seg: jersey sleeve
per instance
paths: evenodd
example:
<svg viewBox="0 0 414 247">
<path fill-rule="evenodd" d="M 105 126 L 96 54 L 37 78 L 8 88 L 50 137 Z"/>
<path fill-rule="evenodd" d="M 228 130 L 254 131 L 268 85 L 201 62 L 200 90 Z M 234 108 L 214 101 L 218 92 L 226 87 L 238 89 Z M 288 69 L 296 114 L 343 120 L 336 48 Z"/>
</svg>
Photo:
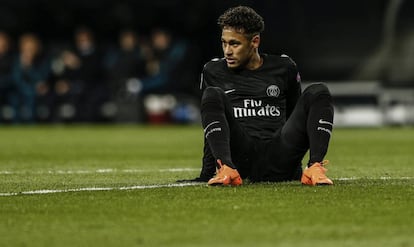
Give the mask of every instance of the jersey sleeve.
<svg viewBox="0 0 414 247">
<path fill-rule="evenodd" d="M 209 86 L 208 77 L 209 79 L 209 74 L 207 69 L 209 64 L 208 63 L 204 65 L 200 78 L 200 90 L 203 91 L 204 91 L 205 88 Z"/>
<path fill-rule="evenodd" d="M 200 90 L 202 91 L 206 88 L 210 86 L 214 86 L 215 76 L 215 75 L 220 68 L 220 67 L 222 63 L 222 59 L 216 58 L 213 59 L 205 64 L 202 71 L 200 79 Z"/>
<path fill-rule="evenodd" d="M 288 80 L 286 104 L 286 119 L 288 119 L 292 112 L 302 92 L 301 85 L 301 78 L 295 62 L 294 61 L 290 59 L 290 64 L 288 70 Z"/>
</svg>

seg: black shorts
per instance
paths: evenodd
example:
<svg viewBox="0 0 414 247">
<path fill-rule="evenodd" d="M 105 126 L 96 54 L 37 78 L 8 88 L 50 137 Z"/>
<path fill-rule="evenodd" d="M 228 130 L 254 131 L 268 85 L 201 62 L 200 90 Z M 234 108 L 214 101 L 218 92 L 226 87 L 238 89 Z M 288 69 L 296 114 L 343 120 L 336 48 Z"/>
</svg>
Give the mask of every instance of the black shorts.
<svg viewBox="0 0 414 247">
<path fill-rule="evenodd" d="M 271 140 L 262 140 L 255 138 L 248 137 L 245 133 L 239 133 L 238 138 L 232 138 L 231 143 L 232 159 L 242 177 L 245 178 L 249 178 L 252 182 L 269 181 L 279 182 L 282 181 L 299 180 L 302 173 L 302 166 L 301 162 L 308 148 L 302 148 L 300 149 L 290 145 L 282 137 L 282 132 L 280 129 Z"/>
</svg>

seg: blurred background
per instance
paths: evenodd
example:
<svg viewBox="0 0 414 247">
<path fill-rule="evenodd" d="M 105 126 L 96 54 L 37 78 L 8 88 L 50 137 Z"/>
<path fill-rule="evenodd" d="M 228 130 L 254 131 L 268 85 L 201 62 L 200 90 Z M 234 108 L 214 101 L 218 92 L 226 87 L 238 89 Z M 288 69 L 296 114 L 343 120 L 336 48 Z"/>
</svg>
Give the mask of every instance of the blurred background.
<svg viewBox="0 0 414 247">
<path fill-rule="evenodd" d="M 326 82 L 334 97 L 336 112 L 335 121 L 338 126 L 414 125 L 414 1 L 394 0 L 339 1 L 317 0 L 313 1 L 299 0 L 284 1 L 274 0 L 253 1 L 209 0 L 160 0 L 144 1 L 110 0 L 0 0 L 0 125 L 47 123 L 141 123 L 155 124 L 176 123 L 190 124 L 199 122 L 199 77 L 204 63 L 215 57 L 221 57 L 220 31 L 216 24 L 217 17 L 230 6 L 245 5 L 252 7 L 265 18 L 265 31 L 262 36 L 261 52 L 288 55 L 296 61 L 305 85 L 314 82 Z"/>
</svg>

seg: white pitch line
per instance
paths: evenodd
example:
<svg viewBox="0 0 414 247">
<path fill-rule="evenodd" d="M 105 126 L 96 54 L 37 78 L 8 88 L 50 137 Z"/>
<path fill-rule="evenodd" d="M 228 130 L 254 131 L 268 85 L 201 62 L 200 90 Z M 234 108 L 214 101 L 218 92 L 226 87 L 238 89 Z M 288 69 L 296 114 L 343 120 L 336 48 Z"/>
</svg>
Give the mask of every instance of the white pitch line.
<svg viewBox="0 0 414 247">
<path fill-rule="evenodd" d="M 20 171 L 10 171 L 6 170 L 0 171 L 0 175 L 4 175 L 27 174 L 40 174 L 38 175 L 47 174 L 85 174 L 108 173 L 133 173 L 156 172 L 187 172 L 198 171 L 201 169 L 199 168 L 179 168 L 157 169 L 122 169 L 104 168 L 100 168 L 102 169 L 90 170 L 56 170 L 25 171 L 24 170 Z"/>
<path fill-rule="evenodd" d="M 364 179 L 373 180 L 377 179 L 382 180 L 409 180 L 414 179 L 414 177 L 380 177 L 376 178 L 370 177 L 344 177 L 340 178 L 332 178 L 332 180 L 346 181 L 351 180 L 360 180 Z"/>
<path fill-rule="evenodd" d="M 54 194 L 58 193 L 79 192 L 83 192 L 88 191 L 86 192 L 97 191 L 105 191 L 128 190 L 137 190 L 146 189 L 163 188 L 182 187 L 200 185 L 204 185 L 201 183 L 180 183 L 176 184 L 165 184 L 143 185 L 128 186 L 120 187 L 96 187 L 84 188 L 70 189 L 44 190 L 38 190 L 18 192 L 0 193 L 0 197 L 5 197 L 23 195 L 33 195 Z"/>
<path fill-rule="evenodd" d="M 107 191 L 111 191 L 134 190 L 150 189 L 159 188 L 164 188 L 181 187 L 201 185 L 205 185 L 205 183 L 179 183 L 175 184 L 161 184 L 145 185 L 141 185 L 118 187 L 91 187 L 71 189 L 52 189 L 38 190 L 18 192 L 0 193 L 0 197 L 6 197 L 22 195 L 35 195 L 52 194 L 61 193 L 76 192 Z M 414 177 L 389 177 L 369 178 L 347 177 L 343 177 L 341 178 L 334 178 L 333 180 L 345 181 L 352 180 L 364 180 L 362 179 L 374 180 L 378 179 L 383 180 L 413 180 Z"/>
<path fill-rule="evenodd" d="M 37 190 L 17 192 L 6 192 L 0 193 L 0 197 L 14 196 L 23 195 L 42 195 L 47 194 L 66 193 L 71 192 L 94 191 L 126 190 L 138 190 L 145 189 L 164 188 L 181 187 L 199 185 L 204 183 L 179 183 L 175 184 L 163 184 L 143 185 L 139 185 L 120 187 L 91 187 L 87 188 L 67 189 L 53 189 Z M 64 171 L 60 170 L 50 171 L 28 172 L 20 171 L 16 172 L 6 171 L 0 171 L 0 175 L 3 174 L 69 174 L 97 173 L 101 173 L 124 172 L 129 173 L 152 172 L 174 172 L 193 171 L 197 171 L 200 169 L 192 168 L 169 168 L 167 169 L 148 170 L 132 169 L 126 169 L 122 170 L 110 169 L 84 170 L 73 170 L 75 171 L 68 170 Z M 414 177 L 381 177 L 375 178 L 359 177 L 342 177 L 340 178 L 333 178 L 333 180 L 344 181 L 348 181 L 364 179 L 398 180 L 409 180 L 414 179 Z"/>
</svg>

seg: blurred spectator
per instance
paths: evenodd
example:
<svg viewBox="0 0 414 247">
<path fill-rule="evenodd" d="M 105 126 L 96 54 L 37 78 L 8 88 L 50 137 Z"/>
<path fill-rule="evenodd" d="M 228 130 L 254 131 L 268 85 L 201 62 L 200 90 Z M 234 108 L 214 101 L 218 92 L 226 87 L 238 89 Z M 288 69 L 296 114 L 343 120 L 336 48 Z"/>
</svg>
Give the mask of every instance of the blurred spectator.
<svg viewBox="0 0 414 247">
<path fill-rule="evenodd" d="M 50 68 L 49 63 L 42 51 L 41 41 L 39 39 L 35 34 L 27 33 L 21 36 L 19 40 L 19 51 L 12 68 L 12 75 L 15 82 L 17 91 L 15 92 L 14 99 L 14 110 L 16 114 L 14 120 L 18 122 L 35 122 L 37 114 L 36 102 L 43 101 L 43 98 L 46 98 L 49 93 L 49 87 L 47 83 Z"/>
<path fill-rule="evenodd" d="M 54 84 L 54 93 L 55 97 L 54 108 L 54 121 L 63 122 L 70 122 L 76 120 L 79 104 L 84 88 L 83 82 L 80 78 L 79 72 L 80 74 L 81 60 L 74 52 L 69 49 L 64 49 L 54 62 L 53 70 L 54 74 L 53 78 Z"/>
<path fill-rule="evenodd" d="M 148 59 L 147 69 L 149 76 L 142 81 L 142 93 L 146 94 L 153 93 L 165 93 L 170 91 L 167 89 L 173 89 L 179 82 L 175 81 L 171 76 L 177 69 L 177 65 L 181 62 L 185 55 L 187 47 L 187 43 L 184 40 L 174 39 L 169 31 L 162 29 L 154 29 L 151 35 L 151 47 L 152 49 Z"/>
<path fill-rule="evenodd" d="M 55 62 L 54 71 L 54 89 L 56 97 L 54 102 L 57 106 L 57 121 L 71 122 L 73 121 L 80 122 L 98 122 L 105 119 L 102 113 L 102 107 L 109 97 L 108 88 L 103 77 L 104 71 L 102 56 L 96 45 L 93 33 L 88 28 L 82 27 L 75 31 L 74 36 L 74 49 L 64 49 Z"/>
<path fill-rule="evenodd" d="M 111 113 L 116 114 L 116 121 L 141 122 L 143 117 L 141 99 L 139 96 L 140 86 L 140 80 L 147 76 L 146 67 L 146 58 L 137 35 L 133 30 L 126 30 L 121 32 L 119 36 L 117 49 L 109 54 L 106 59 L 107 69 L 107 74 L 111 95 L 111 100 L 114 105 L 106 105 L 106 111 L 108 116 Z M 115 109 L 115 111 L 111 111 L 111 109 Z"/>
<path fill-rule="evenodd" d="M 119 47 L 116 51 L 111 53 L 107 59 L 108 61 L 108 79 L 110 82 L 110 87 L 112 92 L 116 92 L 123 88 L 128 79 L 133 78 L 142 78 L 147 75 L 146 68 L 146 57 L 141 49 L 137 35 L 133 30 L 127 30 L 120 33 L 119 38 Z"/>
<path fill-rule="evenodd" d="M 182 104 L 182 100 L 187 101 L 188 97 L 194 97 L 193 93 L 198 81 L 197 77 L 193 76 L 197 70 L 192 66 L 197 65 L 198 53 L 192 51 L 189 45 L 186 41 L 173 37 L 169 31 L 162 29 L 154 29 L 151 35 L 152 52 L 147 65 L 147 70 L 150 75 L 142 80 L 142 95 L 149 95 L 145 100 L 145 107 L 148 113 L 149 121 L 155 123 L 171 121 L 171 114 L 178 105 Z"/>
<path fill-rule="evenodd" d="M 12 75 L 11 70 L 12 72 L 12 66 L 13 56 L 11 50 L 11 43 L 9 35 L 5 32 L 0 31 L 0 122 L 6 121 L 10 121 L 14 114 L 12 107 L 13 104 L 11 96 L 12 96 L 13 84 Z"/>
<path fill-rule="evenodd" d="M 109 96 L 107 84 L 103 77 L 103 57 L 96 44 L 95 38 L 91 30 L 83 27 L 78 29 L 75 33 L 75 37 L 76 53 L 81 62 L 78 73 L 79 79 L 83 84 L 84 86 L 78 108 L 80 119 L 81 121 L 94 122 L 101 121 L 103 120 L 102 109 L 103 104 L 108 100 Z"/>
<path fill-rule="evenodd" d="M 20 36 L 17 55 L 12 55 L 10 48 L 10 40 L 6 34 L 0 32 L 0 106 L 2 111 L 0 121 L 15 122 L 96 122 L 114 120 L 121 122 L 144 122 L 148 120 L 152 123 L 177 122 L 194 122 L 198 103 L 197 94 L 199 63 L 199 53 L 195 52 L 187 41 L 174 37 L 168 30 L 154 29 L 148 39 L 142 38 L 133 30 L 124 30 L 119 34 L 117 46 L 112 51 L 100 50 L 91 29 L 81 27 L 75 31 L 73 47 L 54 43 L 54 56 L 51 63 L 48 58 L 51 52 L 44 48 L 36 35 L 27 33 Z"/>
</svg>

